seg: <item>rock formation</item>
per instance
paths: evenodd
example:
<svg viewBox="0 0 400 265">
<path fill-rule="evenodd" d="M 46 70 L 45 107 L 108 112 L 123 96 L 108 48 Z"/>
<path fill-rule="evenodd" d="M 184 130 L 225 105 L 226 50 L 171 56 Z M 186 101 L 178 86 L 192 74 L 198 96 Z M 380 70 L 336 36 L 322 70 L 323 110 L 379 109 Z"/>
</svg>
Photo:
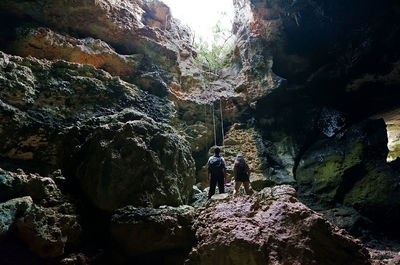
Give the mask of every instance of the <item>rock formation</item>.
<svg viewBox="0 0 400 265">
<path fill-rule="evenodd" d="M 312 211 L 296 199 L 293 187 L 283 185 L 272 188 L 266 188 L 254 197 L 244 196 L 212 202 L 206 209 L 202 211 L 195 223 L 198 244 L 191 252 L 185 264 L 332 264 L 370 264 L 368 252 L 360 243 L 333 226 L 320 215 Z"/>
<path fill-rule="evenodd" d="M 69 36 L 65 36 L 55 32 L 50 29 L 41 27 L 35 28 L 26 28 L 22 27 L 17 30 L 17 37 L 13 44 L 10 44 L 12 53 L 22 56 L 32 56 L 40 59 L 59 60 L 63 60 L 75 63 L 84 64 L 89 64 L 106 71 L 114 76 L 119 76 L 126 80 L 132 79 L 137 73 L 142 56 L 138 55 L 121 55 L 115 52 L 108 44 L 101 40 L 91 38 L 79 39 Z"/>
<path fill-rule="evenodd" d="M 43 258 L 57 258 L 63 255 L 66 247 L 75 246 L 78 244 L 81 231 L 81 227 L 79 223 L 75 207 L 69 201 L 57 186 L 52 178 L 46 178 L 36 174 L 26 174 L 22 171 L 15 173 L 0 169 L 0 190 L 4 191 L 2 194 L 0 206 L 0 240 L 7 244 L 8 238 L 17 236 L 27 245 L 32 252 Z M 9 255 L 14 255 L 17 253 L 9 253 Z"/>
<path fill-rule="evenodd" d="M 136 264 L 372 264 L 396 262 L 398 258 L 393 248 L 384 252 L 378 250 L 382 233 L 394 240 L 399 240 L 397 224 L 400 220 L 400 198 L 398 145 L 399 47 L 400 4 L 394 0 L 337 2 L 317 0 L 234 0 L 236 13 L 233 25 L 234 47 L 228 65 L 213 71 L 197 62 L 191 32 L 172 16 L 168 7 L 159 0 L 19 0 L 1 0 L 0 5 L 0 187 L 0 264 L 61 264 L 65 265 Z M 228 163 L 228 172 L 231 178 L 231 164 L 237 153 L 243 153 L 252 170 L 251 184 L 258 195 L 231 198 L 228 194 L 216 196 L 205 203 L 206 171 L 204 166 L 214 141 L 225 145 L 222 152 Z M 336 225 L 363 239 L 369 250 Z"/>
<path fill-rule="evenodd" d="M 73 167 L 76 171 L 71 173 L 77 180 L 94 205 L 101 209 L 112 211 L 127 205 L 142 206 L 151 206 L 155 207 L 166 204 L 176 206 L 189 202 L 194 182 L 195 168 L 188 144 L 182 137 L 178 136 L 175 130 L 165 124 L 159 123 L 137 112 L 127 111 L 115 115 L 105 116 L 91 120 L 79 126 L 71 128 L 64 137 L 70 141 L 70 148 L 65 148 L 64 152 L 65 160 L 63 166 L 68 171 L 67 167 Z"/>
<path fill-rule="evenodd" d="M 399 28 L 390 26 L 393 21 L 398 21 L 399 4 L 391 1 L 381 4 L 375 1 L 357 2 L 341 5 L 318 1 L 243 1 L 237 0 L 235 4 L 237 12 L 234 25 L 234 31 L 237 38 L 233 68 L 241 75 L 244 71 L 248 73 L 247 94 L 251 94 L 254 89 L 262 87 L 266 94 L 256 100 L 254 113 L 256 126 L 262 137 L 262 143 L 258 151 L 261 157 L 266 157 L 264 172 L 275 183 L 297 183 L 301 199 L 317 210 L 328 212 L 353 212 L 354 221 L 360 214 L 378 225 L 393 230 L 394 226 L 385 223 L 398 218 L 398 174 L 386 162 L 387 140 L 383 121 L 367 122 L 371 114 L 399 107 L 393 99 L 397 97 L 399 82 L 398 67 L 399 53 L 393 50 L 394 45 L 399 43 Z M 342 216 L 331 220 L 341 222 Z M 385 113 L 374 116 L 375 118 L 384 117 Z M 340 147 L 348 141 L 349 147 Z M 380 127 L 373 133 L 373 126 Z M 383 21 L 378 17 L 391 18 Z M 338 211 L 337 204 L 344 208 Z M 327 159 L 327 152 L 332 160 Z M 352 131 L 356 137 L 350 136 Z"/>
<path fill-rule="evenodd" d="M 163 251 L 176 250 L 190 250 L 195 242 L 194 232 L 191 227 L 194 221 L 195 213 L 194 208 L 187 206 L 183 206 L 179 208 L 167 207 L 158 209 L 150 208 L 136 208 L 128 206 L 118 210 L 113 215 L 111 221 L 111 233 L 115 239 L 128 256 L 138 256 Z"/>
<path fill-rule="evenodd" d="M 296 173 L 296 178 L 303 193 L 311 193 L 316 194 L 323 204 L 332 204 L 339 203 L 353 207 L 363 215 L 385 225 L 390 225 L 391 220 L 397 220 L 399 215 L 399 205 L 400 191 L 397 185 L 397 178 L 386 162 L 387 154 L 386 129 L 383 120 L 374 120 L 355 125 L 334 138 L 319 141 L 309 148 L 303 156 Z M 310 185 L 311 190 L 306 189 Z"/>
</svg>

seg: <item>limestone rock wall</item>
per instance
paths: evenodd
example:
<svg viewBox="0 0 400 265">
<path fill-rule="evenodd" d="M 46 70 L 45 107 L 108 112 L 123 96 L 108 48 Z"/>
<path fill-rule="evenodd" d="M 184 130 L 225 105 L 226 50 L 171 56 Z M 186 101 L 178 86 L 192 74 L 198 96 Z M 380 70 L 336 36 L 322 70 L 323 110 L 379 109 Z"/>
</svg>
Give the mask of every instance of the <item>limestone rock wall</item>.
<svg viewBox="0 0 400 265">
<path fill-rule="evenodd" d="M 195 62 L 190 31 L 173 18 L 168 7 L 158 0 L 133 0 L 21 1 L 2 0 L 0 4 L 0 46 L 6 53 L 0 51 L 0 166 L 8 169 L 0 171 L 0 245 L 17 244 L 23 253 L 36 259 L 33 264 L 124 264 L 128 263 L 203 264 L 369 264 L 366 249 L 358 242 L 298 201 L 292 188 L 285 186 L 262 189 L 267 185 L 291 183 L 298 189 L 301 200 L 351 231 L 356 231 L 360 220 L 392 229 L 400 221 L 398 179 L 395 166 L 386 164 L 386 136 L 383 121 L 364 121 L 368 116 L 386 108 L 397 107 L 399 44 L 398 14 L 400 9 L 396 1 L 358 1 L 346 3 L 318 0 L 235 0 L 236 14 L 233 29 L 236 38 L 230 66 L 212 73 Z M 180 205 L 190 203 L 196 173 L 204 164 L 209 148 L 213 143 L 212 109 L 213 105 L 217 135 L 224 129 L 226 136 L 225 157 L 231 161 L 238 152 L 243 152 L 251 166 L 258 195 L 218 200 L 193 208 Z M 9 259 L 9 255 L 0 255 L 0 264 Z M 222 143 L 222 135 L 217 137 L 217 143 Z M 243 127 L 230 126 L 240 122 Z M 221 108 L 224 119 L 218 116 Z"/>
<path fill-rule="evenodd" d="M 157 97 L 151 96 L 147 93 L 139 90 L 133 85 L 124 82 L 117 78 L 113 78 L 107 73 L 88 65 L 73 64 L 62 61 L 53 62 L 29 58 L 16 57 L 1 53 L 1 107 L 0 117 L 3 121 L 0 125 L 0 131 L 2 144 L 1 157 L 26 163 L 26 165 L 38 163 L 40 172 L 49 172 L 58 168 L 58 147 L 61 143 L 57 134 L 70 126 L 90 118 L 115 113 L 124 108 L 131 108 L 147 113 L 158 121 L 167 120 L 171 112 L 167 102 Z"/>
<path fill-rule="evenodd" d="M 74 33 L 81 36 L 97 38 L 103 40 L 117 48 L 120 52 L 125 54 L 140 53 L 146 53 L 151 59 L 160 64 L 165 63 L 173 67 L 176 66 L 176 61 L 181 52 L 187 51 L 190 55 L 191 52 L 190 47 L 183 47 L 188 42 L 189 34 L 179 30 L 177 25 L 170 15 L 169 9 L 166 5 L 159 1 L 127 1 L 123 0 L 115 2 L 106 0 L 102 1 L 88 1 L 84 0 L 68 5 L 66 9 L 65 2 L 61 1 L 46 1 L 42 2 L 30 1 L 23 1 L 17 3 L 13 1 L 2 1 L 1 8 L 22 17 L 26 16 L 42 24 L 63 32 Z M 182 40 L 181 45 L 176 45 L 180 40 Z M 144 52 L 147 48 L 148 53 Z"/>
<path fill-rule="evenodd" d="M 400 43 L 398 27 L 392 27 L 394 21 L 398 24 L 399 4 L 394 1 L 380 2 L 370 1 L 342 3 L 322 1 L 239 0 L 235 1 L 236 11 L 234 26 L 236 45 L 232 64 L 239 76 L 244 72 L 247 79 L 242 89 L 250 95 L 255 87 L 264 92 L 253 104 L 256 126 L 262 137 L 262 144 L 258 154 L 265 158 L 265 174 L 275 183 L 295 183 L 304 196 L 300 198 L 315 209 L 326 210 L 335 208 L 332 202 L 346 205 L 379 223 L 390 219 L 377 208 L 386 209 L 396 218 L 399 206 L 391 203 L 398 200 L 398 173 L 386 164 L 387 144 L 384 125 L 380 124 L 377 134 L 371 133 L 368 126 L 358 126 L 372 114 L 398 106 L 394 99 L 398 97 L 398 67 L 399 54 L 395 47 Z M 333 161 L 324 160 L 325 153 L 340 148 L 345 140 L 341 140 L 350 130 L 362 137 L 366 137 L 367 141 L 349 140 L 360 143 L 359 150 L 375 150 L 362 152 L 348 169 L 347 161 L 352 160 L 355 149 L 347 148 Z M 312 152 L 314 166 L 307 167 Z M 383 194 L 378 198 L 368 200 L 373 194 Z M 337 220 L 346 217 L 337 215 Z M 356 164 L 363 165 L 361 170 Z M 316 205 L 311 202 L 320 201 Z"/>
</svg>

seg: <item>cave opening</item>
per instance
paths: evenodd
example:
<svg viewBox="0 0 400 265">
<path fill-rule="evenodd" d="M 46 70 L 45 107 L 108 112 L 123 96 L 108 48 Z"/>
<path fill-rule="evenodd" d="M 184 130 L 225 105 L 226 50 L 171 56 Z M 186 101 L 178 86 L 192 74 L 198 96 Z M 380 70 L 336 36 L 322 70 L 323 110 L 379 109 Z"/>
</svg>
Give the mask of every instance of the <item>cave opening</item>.
<svg viewBox="0 0 400 265">
<path fill-rule="evenodd" d="M 235 12 L 232 0 L 226 0 L 216 1 L 208 0 L 204 1 L 194 0 L 189 1 L 185 0 L 163 0 L 170 8 L 172 16 L 180 21 L 181 23 L 189 28 L 192 34 L 192 44 L 197 54 L 195 58 L 198 64 L 215 72 L 228 65 L 232 54 L 234 45 L 232 28 Z"/>
<path fill-rule="evenodd" d="M 211 45 L 216 42 L 221 45 L 222 40 L 214 38 L 213 29 L 217 24 L 223 29 L 231 32 L 231 29 L 234 16 L 234 8 L 232 0 L 222 0 L 218 1 L 206 0 L 163 0 L 164 3 L 168 5 L 174 18 L 178 19 L 192 30 L 194 34 L 195 41 L 203 40 L 204 41 Z"/>
<path fill-rule="evenodd" d="M 392 255 L 393 264 L 399 264 L 400 176 L 400 49 L 400 1 L 364 1 L 282 0 L 81 0 L 67 1 L 1 0 L 0 6 L 0 52 L 0 216 L 5 216 L 5 226 L 0 222 L 0 263 L 13 264 L 154 264 L 202 265 L 214 263 L 224 265 L 220 258 L 223 249 L 241 249 L 240 253 L 227 252 L 222 259 L 247 263 L 242 258 L 253 257 L 257 264 L 273 261 L 289 264 L 384 264 L 377 259 Z M 219 145 L 226 164 L 225 195 L 207 200 L 210 184 L 207 163 L 215 145 Z M 254 196 L 232 196 L 235 185 L 235 157 L 241 153 L 249 167 L 249 180 Z"/>
<path fill-rule="evenodd" d="M 376 115 L 372 118 L 381 118 L 385 121 L 387 134 L 387 147 L 388 149 L 387 162 L 391 162 L 396 160 L 400 155 L 400 109 L 393 109 L 395 110 L 387 111 Z"/>
</svg>

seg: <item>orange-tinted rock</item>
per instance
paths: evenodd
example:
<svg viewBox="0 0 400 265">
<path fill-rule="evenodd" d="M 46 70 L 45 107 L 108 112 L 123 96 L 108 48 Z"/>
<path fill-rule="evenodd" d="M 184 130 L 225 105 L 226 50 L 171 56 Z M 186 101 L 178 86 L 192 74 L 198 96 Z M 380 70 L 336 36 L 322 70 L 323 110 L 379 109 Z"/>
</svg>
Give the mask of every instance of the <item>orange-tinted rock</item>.
<svg viewBox="0 0 400 265">
<path fill-rule="evenodd" d="M 98 38 L 113 46 L 119 53 L 128 54 L 143 53 L 155 63 L 174 73 L 179 73 L 177 62 L 180 52 L 186 50 L 191 54 L 190 35 L 187 29 L 181 26 L 171 15 L 168 7 L 160 1 L 123 0 L 119 1 L 101 0 L 81 0 L 68 3 L 60 0 L 39 2 L 25 1 L 18 2 L 12 1 L 4 1 L 0 2 L 0 8 L 19 17 L 27 16 L 44 26 L 60 31 L 87 37 Z"/>
<path fill-rule="evenodd" d="M 72 37 L 59 34 L 47 28 L 20 28 L 18 31 L 18 39 L 13 43 L 12 48 L 13 53 L 22 56 L 32 56 L 40 59 L 59 60 L 64 60 L 75 63 L 86 64 L 90 64 L 96 67 L 104 70 L 115 76 L 120 76 L 127 80 L 136 72 L 141 56 L 129 55 L 119 55 L 107 44 L 100 40 L 91 38 L 79 39 Z"/>
</svg>

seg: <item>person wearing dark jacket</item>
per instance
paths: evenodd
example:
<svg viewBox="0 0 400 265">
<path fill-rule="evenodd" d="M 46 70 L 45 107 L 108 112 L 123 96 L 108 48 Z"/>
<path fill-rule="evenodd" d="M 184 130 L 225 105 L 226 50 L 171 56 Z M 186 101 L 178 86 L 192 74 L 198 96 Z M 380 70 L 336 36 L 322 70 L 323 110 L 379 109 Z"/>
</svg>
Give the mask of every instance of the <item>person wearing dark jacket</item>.
<svg viewBox="0 0 400 265">
<path fill-rule="evenodd" d="M 224 158 L 220 156 L 220 149 L 218 146 L 214 148 L 214 155 L 209 158 L 208 163 L 208 180 L 210 183 L 210 187 L 208 197 L 209 200 L 215 193 L 216 186 L 218 182 L 218 184 L 219 194 L 224 193 L 224 185 L 226 177 L 226 164 Z"/>
<path fill-rule="evenodd" d="M 238 194 L 239 189 L 243 182 L 243 184 L 247 195 L 251 195 L 252 193 L 251 189 L 250 188 L 250 181 L 249 179 L 250 175 L 250 171 L 249 167 L 244 158 L 241 154 L 238 154 L 235 160 L 234 165 L 233 174 L 235 181 L 235 185 L 233 194 L 234 196 Z"/>
</svg>

